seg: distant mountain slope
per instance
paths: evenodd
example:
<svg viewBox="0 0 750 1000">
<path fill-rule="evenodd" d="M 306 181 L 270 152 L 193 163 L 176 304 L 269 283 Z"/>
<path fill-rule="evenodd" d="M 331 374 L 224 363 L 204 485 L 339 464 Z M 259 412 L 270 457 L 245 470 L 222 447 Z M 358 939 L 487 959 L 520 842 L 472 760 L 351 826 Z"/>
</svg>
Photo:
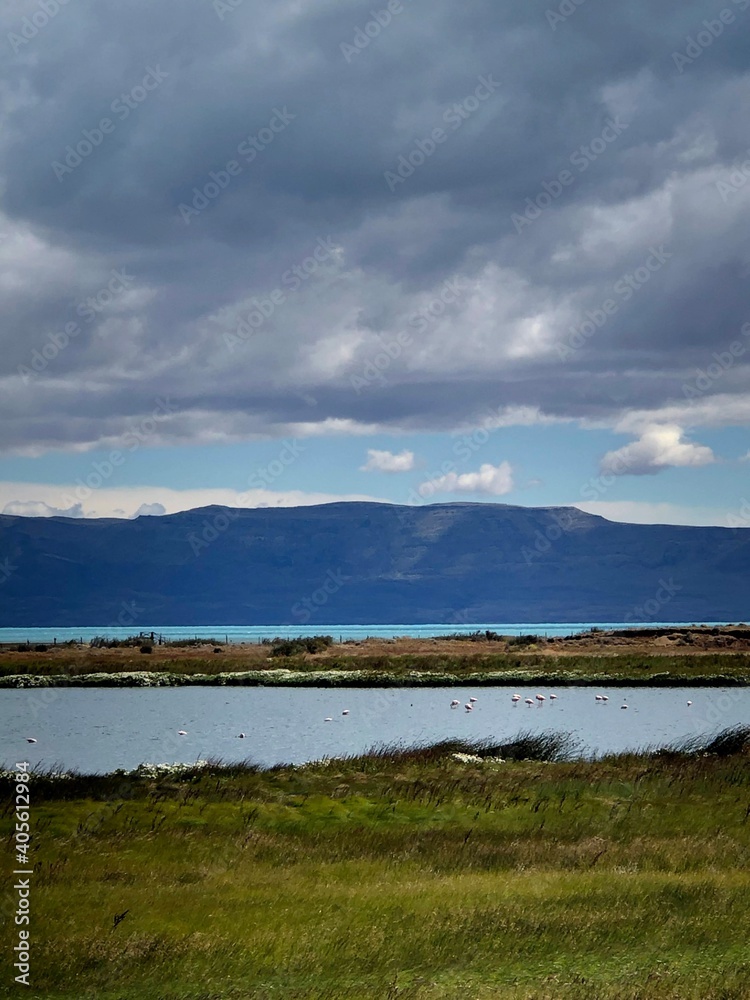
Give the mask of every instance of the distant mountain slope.
<svg viewBox="0 0 750 1000">
<path fill-rule="evenodd" d="M 620 524 L 570 508 L 526 508 L 508 505 L 463 503 L 406 507 L 375 503 L 336 503 L 312 507 L 234 510 L 215 506 L 161 517 L 96 520 L 0 516 L 0 598 L 0 626 L 132 625 L 299 624 L 311 630 L 328 623 L 395 623 L 673 620 L 677 621 L 746 620 L 750 617 L 750 531 L 742 529 Z"/>
</svg>

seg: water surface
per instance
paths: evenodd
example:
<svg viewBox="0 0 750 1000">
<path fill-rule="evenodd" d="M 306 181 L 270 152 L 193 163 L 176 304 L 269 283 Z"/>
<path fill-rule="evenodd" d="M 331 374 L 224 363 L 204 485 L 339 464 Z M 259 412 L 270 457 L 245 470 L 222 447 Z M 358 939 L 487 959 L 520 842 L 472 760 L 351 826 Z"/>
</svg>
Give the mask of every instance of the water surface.
<svg viewBox="0 0 750 1000">
<path fill-rule="evenodd" d="M 589 753 L 602 753 L 666 743 L 689 735 L 712 733 L 727 726 L 750 723 L 750 688 L 641 688 L 635 687 L 602 689 L 610 701 L 597 703 L 595 688 L 516 689 L 523 699 L 514 708 L 509 687 L 346 689 L 317 688 L 203 687 L 152 689 L 85 689 L 53 688 L 0 691 L 0 764 L 6 768 L 21 760 L 92 773 L 135 767 L 140 763 L 187 762 L 213 757 L 234 761 L 250 758 L 261 765 L 293 763 L 360 752 L 380 743 L 434 741 L 450 737 L 508 739 L 525 730 L 570 731 L 582 741 Z M 471 696 L 478 698 L 470 714 L 463 707 Z M 547 699 L 538 706 L 535 694 L 543 693 Z M 449 708 L 453 698 L 461 700 L 459 709 Z M 528 696 L 536 702 L 530 708 L 523 703 Z M 37 744 L 27 744 L 26 737 L 36 737 Z"/>
<path fill-rule="evenodd" d="M 304 627 L 296 625 L 259 625 L 255 626 L 223 625 L 185 626 L 136 625 L 125 628 L 117 628 L 106 626 L 79 626 L 68 628 L 43 627 L 37 628 L 0 628 L 0 643 L 43 643 L 75 641 L 88 642 L 94 637 L 125 638 L 135 634 L 153 632 L 167 640 L 179 640 L 201 638 L 253 643 L 276 638 L 291 638 L 314 634 L 329 634 L 336 639 L 392 638 L 405 636 L 419 638 L 453 634 L 467 634 L 488 629 L 505 635 L 534 634 L 549 636 L 564 636 L 578 633 L 592 628 L 611 629 L 646 627 L 654 628 L 675 627 L 692 623 L 657 622 L 631 623 L 497 623 L 458 625 L 449 623 L 369 625 L 313 624 Z M 713 626 L 727 623 L 713 623 L 705 623 Z"/>
</svg>

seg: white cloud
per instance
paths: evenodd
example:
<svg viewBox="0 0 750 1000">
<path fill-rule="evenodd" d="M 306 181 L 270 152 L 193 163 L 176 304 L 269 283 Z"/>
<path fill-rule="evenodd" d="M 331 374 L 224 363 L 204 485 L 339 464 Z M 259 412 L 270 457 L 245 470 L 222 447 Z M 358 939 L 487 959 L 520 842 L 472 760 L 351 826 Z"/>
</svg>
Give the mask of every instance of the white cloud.
<svg viewBox="0 0 750 1000">
<path fill-rule="evenodd" d="M 161 516 L 167 513 L 163 504 L 156 502 L 158 503 L 143 503 L 135 512 L 134 517 L 145 516 Z"/>
<path fill-rule="evenodd" d="M 420 494 L 424 496 L 428 487 L 435 493 L 475 493 L 496 496 L 504 495 L 512 491 L 514 487 L 512 467 L 509 462 L 505 461 L 498 466 L 494 466 L 488 463 L 482 464 L 479 471 L 460 474 L 452 472 L 422 484 L 419 489 Z"/>
<path fill-rule="evenodd" d="M 676 424 L 653 425 L 643 430 L 639 439 L 614 451 L 606 453 L 600 462 L 601 472 L 618 476 L 654 474 L 669 467 L 694 467 L 707 465 L 717 461 L 710 447 L 683 440 L 684 430 Z"/>
<path fill-rule="evenodd" d="M 360 467 L 360 471 L 393 473 L 408 472 L 414 470 L 415 460 L 414 453 L 408 450 L 395 454 L 385 450 L 368 449 L 368 461 Z"/>
<path fill-rule="evenodd" d="M 180 490 L 159 486 L 101 487 L 92 491 L 82 485 L 0 482 L 0 509 L 2 513 L 24 516 L 109 517 L 130 518 L 146 514 L 169 514 L 204 506 L 217 505 L 242 508 L 303 506 L 343 501 L 364 501 L 387 502 L 382 498 L 357 494 L 340 495 L 320 493 L 307 493 L 299 490 L 277 491 L 258 489 L 243 491 L 221 488 Z"/>
<path fill-rule="evenodd" d="M 65 509 L 52 506 L 45 502 L 37 500 L 29 501 L 20 501 L 16 500 L 6 503 L 0 513 L 6 515 L 37 517 L 50 517 L 59 516 L 75 518 L 80 518 L 85 516 L 82 510 L 82 505 L 77 503 Z"/>
</svg>

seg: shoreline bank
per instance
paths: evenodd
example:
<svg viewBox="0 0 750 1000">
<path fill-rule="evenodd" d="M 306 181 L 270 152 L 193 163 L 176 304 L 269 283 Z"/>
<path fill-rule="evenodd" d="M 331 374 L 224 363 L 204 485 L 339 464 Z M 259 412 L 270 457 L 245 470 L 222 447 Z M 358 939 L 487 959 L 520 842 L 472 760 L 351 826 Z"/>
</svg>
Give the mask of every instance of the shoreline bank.
<svg viewBox="0 0 750 1000">
<path fill-rule="evenodd" d="M 279 669 L 272 670 L 203 674 L 174 673 L 153 671 L 98 672 L 75 674 L 17 674 L 0 677 L 0 689 L 13 690 L 72 687 L 112 687 L 116 688 L 201 686 L 387 688 L 436 687 L 498 687 L 532 685 L 563 688 L 604 686 L 613 687 L 750 687 L 750 672 L 744 674 L 634 673 L 618 675 L 604 672 L 588 675 L 559 672 L 521 671 L 463 673 L 409 672 L 397 675 L 380 671 L 322 670 L 300 671 Z"/>
<path fill-rule="evenodd" d="M 206 685 L 217 686 L 278 686 L 383 687 L 539 684 L 561 686 L 591 685 L 696 686 L 750 686 L 750 629 L 741 626 L 701 627 L 670 630 L 658 628 L 588 632 L 564 638 L 533 635 L 506 637 L 490 631 L 438 638 L 369 639 L 336 643 L 327 635 L 249 645 L 182 642 L 161 645 L 141 644 L 135 639 L 107 645 L 35 645 L 0 648 L 0 688 L 99 686 L 117 687 Z"/>
</svg>

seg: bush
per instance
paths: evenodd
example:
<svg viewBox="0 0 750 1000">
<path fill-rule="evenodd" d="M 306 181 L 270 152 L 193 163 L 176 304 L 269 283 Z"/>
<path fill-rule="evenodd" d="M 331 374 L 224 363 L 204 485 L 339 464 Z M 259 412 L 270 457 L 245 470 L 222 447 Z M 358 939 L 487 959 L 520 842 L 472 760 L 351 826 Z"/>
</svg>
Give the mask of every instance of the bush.
<svg viewBox="0 0 750 1000">
<path fill-rule="evenodd" d="M 49 647 L 45 644 L 37 644 L 34 648 L 35 653 L 36 652 L 47 652 Z"/>
<path fill-rule="evenodd" d="M 103 636 L 95 636 L 90 641 L 89 645 L 93 648 L 116 648 L 123 647 L 140 646 L 143 641 L 143 637 L 139 636 L 133 636 L 123 639 L 108 638 Z"/>
<path fill-rule="evenodd" d="M 151 654 L 153 651 L 153 646 L 149 645 L 142 645 L 140 648 L 140 652 L 143 654 Z"/>
<path fill-rule="evenodd" d="M 508 646 L 527 646 L 535 644 L 539 641 L 539 636 L 534 634 L 527 634 L 509 638 L 508 642 Z"/>
<path fill-rule="evenodd" d="M 477 642 L 497 642 L 504 641 L 504 636 L 494 631 L 488 629 L 483 631 L 479 630 L 469 633 L 457 632 L 433 637 L 437 639 L 456 641 L 454 640 Z"/>
<path fill-rule="evenodd" d="M 333 645 L 333 637 L 325 635 L 302 637 L 290 640 L 276 639 L 272 641 L 271 657 L 281 657 L 297 655 L 305 652 L 316 653 Z"/>
<path fill-rule="evenodd" d="M 217 646 L 223 644 L 222 640 L 212 637 L 205 637 L 203 638 L 197 637 L 186 639 L 165 641 L 163 645 L 173 648 L 178 648 L 201 647 L 206 645 Z"/>
</svg>

